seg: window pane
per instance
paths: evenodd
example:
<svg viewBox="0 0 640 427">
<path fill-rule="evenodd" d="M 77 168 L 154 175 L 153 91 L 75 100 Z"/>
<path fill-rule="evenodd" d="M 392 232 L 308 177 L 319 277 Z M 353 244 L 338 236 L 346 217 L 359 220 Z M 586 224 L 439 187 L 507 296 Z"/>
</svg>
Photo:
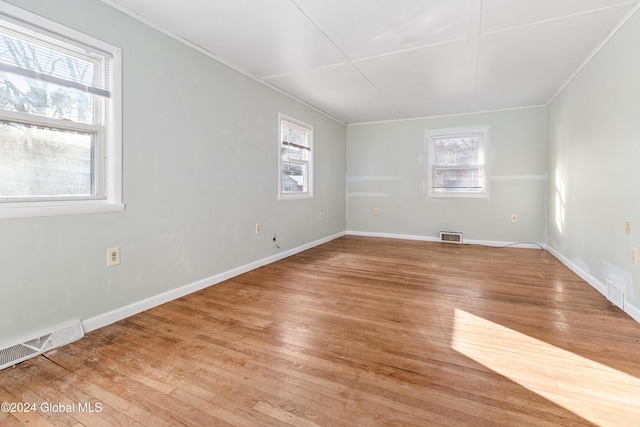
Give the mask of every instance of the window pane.
<svg viewBox="0 0 640 427">
<path fill-rule="evenodd" d="M 433 185 L 434 189 L 438 190 L 439 189 L 466 191 L 477 189 L 477 190 L 481 190 L 483 181 L 482 170 L 481 168 L 438 168 L 434 168 Z"/>
<path fill-rule="evenodd" d="M 282 162 L 282 193 L 293 192 L 303 192 L 307 191 L 307 164 L 305 163 Z"/>
<path fill-rule="evenodd" d="M 478 165 L 480 161 L 481 142 L 480 137 L 463 137 L 459 138 L 449 138 L 435 139 L 435 164 L 442 166 L 453 166 Z"/>
<path fill-rule="evenodd" d="M 0 29 L 0 93 L 0 108 L 7 110 L 47 117 L 63 119 L 83 123 L 94 124 L 94 96 L 87 92 L 87 87 L 93 87 L 100 76 L 99 62 L 80 57 L 61 48 L 52 48 L 45 43 L 13 32 L 7 29 Z"/>
<path fill-rule="evenodd" d="M 0 197 L 27 197 L 73 195 L 93 196 L 93 180 L 92 167 L 94 135 L 89 133 L 82 133 L 31 125 L 0 121 Z"/>
<path fill-rule="evenodd" d="M 284 121 L 282 121 L 282 142 L 291 145 L 301 147 L 308 147 L 308 130 L 300 126 Z"/>
<path fill-rule="evenodd" d="M 309 150 L 292 146 L 284 145 L 281 148 L 281 155 L 283 160 L 301 160 L 305 161 L 309 160 Z"/>
<path fill-rule="evenodd" d="M 24 70 L 33 71 L 41 75 L 49 76 L 86 86 L 95 86 L 97 76 L 93 73 L 96 69 L 96 62 L 80 56 L 63 47 L 63 42 L 58 41 L 53 44 L 42 39 L 38 39 L 22 34 L 20 30 L 16 31 L 3 27 L 0 31 L 0 62 L 9 66 Z"/>
<path fill-rule="evenodd" d="M 94 96 L 86 92 L 20 76 L 10 73 L 0 72 L 0 109 L 31 114 L 41 116 L 61 119 L 90 124 L 94 124 Z"/>
</svg>

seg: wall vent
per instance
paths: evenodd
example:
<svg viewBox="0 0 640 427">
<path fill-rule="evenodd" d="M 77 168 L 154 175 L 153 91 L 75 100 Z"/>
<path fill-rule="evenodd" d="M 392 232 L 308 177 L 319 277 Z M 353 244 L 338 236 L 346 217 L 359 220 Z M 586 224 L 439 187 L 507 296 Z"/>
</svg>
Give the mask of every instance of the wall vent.
<svg viewBox="0 0 640 427">
<path fill-rule="evenodd" d="M 0 349 L 0 370 L 4 369 L 31 358 L 50 350 L 78 340 L 82 338 L 84 334 L 80 320 L 76 322 L 59 327 L 50 332 L 23 340 L 17 343 L 5 346 Z"/>
<path fill-rule="evenodd" d="M 440 239 L 442 242 L 453 243 L 462 244 L 463 242 L 462 232 L 457 232 L 441 231 L 440 234 Z"/>
<path fill-rule="evenodd" d="M 621 280 L 614 276 L 608 275 L 606 280 L 607 292 L 607 299 L 615 305 L 624 311 L 624 302 L 625 284 Z"/>
</svg>

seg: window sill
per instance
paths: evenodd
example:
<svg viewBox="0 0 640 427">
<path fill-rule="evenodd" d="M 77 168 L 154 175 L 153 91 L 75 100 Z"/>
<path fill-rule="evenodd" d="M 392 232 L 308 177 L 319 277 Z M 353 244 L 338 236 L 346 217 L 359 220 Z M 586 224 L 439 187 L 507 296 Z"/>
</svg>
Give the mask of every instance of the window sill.
<svg viewBox="0 0 640 427">
<path fill-rule="evenodd" d="M 74 215 L 79 214 L 108 213 L 124 211 L 125 207 L 124 203 L 111 203 L 102 200 L 100 201 L 93 201 L 53 202 L 12 203 L 0 203 L 0 219 L 24 218 L 50 216 Z"/>
<path fill-rule="evenodd" d="M 485 199 L 490 196 L 486 193 L 478 193 L 456 192 L 433 192 L 429 194 L 429 198 L 449 198 L 472 199 Z"/>
<path fill-rule="evenodd" d="M 278 196 L 278 200 L 280 201 L 293 200 L 312 199 L 313 195 L 310 193 L 300 193 L 298 194 L 281 194 Z"/>
</svg>

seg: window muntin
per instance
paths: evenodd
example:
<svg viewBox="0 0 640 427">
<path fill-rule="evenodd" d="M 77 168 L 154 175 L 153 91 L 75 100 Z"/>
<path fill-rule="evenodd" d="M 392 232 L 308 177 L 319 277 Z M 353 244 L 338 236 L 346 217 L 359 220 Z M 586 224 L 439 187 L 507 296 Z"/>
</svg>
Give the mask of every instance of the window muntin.
<svg viewBox="0 0 640 427">
<path fill-rule="evenodd" d="M 444 130 L 428 133 L 427 138 L 429 163 L 428 180 L 429 196 L 434 197 L 488 197 L 488 165 L 486 159 L 489 141 L 489 133 L 488 128 L 451 131 Z"/>
<path fill-rule="evenodd" d="M 290 117 L 281 114 L 279 117 L 280 126 L 279 163 L 279 199 L 302 198 L 308 198 L 312 196 L 312 153 L 313 127 Z"/>
<path fill-rule="evenodd" d="M 121 165 L 121 104 L 121 50 L 84 34 L 3 3 L 0 7 L 0 218 L 111 211 L 122 210 Z"/>
</svg>

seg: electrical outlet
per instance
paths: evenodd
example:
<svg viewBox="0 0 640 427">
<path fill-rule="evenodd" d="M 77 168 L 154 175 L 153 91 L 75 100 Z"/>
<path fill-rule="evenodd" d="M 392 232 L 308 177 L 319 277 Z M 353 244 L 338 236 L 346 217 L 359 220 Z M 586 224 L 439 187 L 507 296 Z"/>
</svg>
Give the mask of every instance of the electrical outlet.
<svg viewBox="0 0 640 427">
<path fill-rule="evenodd" d="M 516 214 L 512 214 L 511 217 L 511 222 L 515 223 L 518 222 L 518 215 Z"/>
<path fill-rule="evenodd" d="M 259 223 L 258 222 L 255 226 L 255 234 L 258 235 L 261 233 L 261 224 Z"/>
<path fill-rule="evenodd" d="M 635 247 L 631 247 L 631 261 L 633 264 L 637 264 L 637 250 Z"/>
<path fill-rule="evenodd" d="M 107 266 L 109 267 L 117 265 L 120 265 L 121 261 L 120 252 L 120 247 L 113 247 L 115 248 L 111 248 L 107 249 Z"/>
<path fill-rule="evenodd" d="M 373 210 L 373 214 L 374 216 L 378 216 L 379 214 L 379 210 L 378 208 L 374 208 Z"/>
<path fill-rule="evenodd" d="M 321 211 L 319 214 L 319 221 L 323 221 L 324 217 L 323 213 Z"/>
<path fill-rule="evenodd" d="M 625 221 L 625 235 L 630 235 L 631 231 L 631 222 L 629 221 Z"/>
</svg>

